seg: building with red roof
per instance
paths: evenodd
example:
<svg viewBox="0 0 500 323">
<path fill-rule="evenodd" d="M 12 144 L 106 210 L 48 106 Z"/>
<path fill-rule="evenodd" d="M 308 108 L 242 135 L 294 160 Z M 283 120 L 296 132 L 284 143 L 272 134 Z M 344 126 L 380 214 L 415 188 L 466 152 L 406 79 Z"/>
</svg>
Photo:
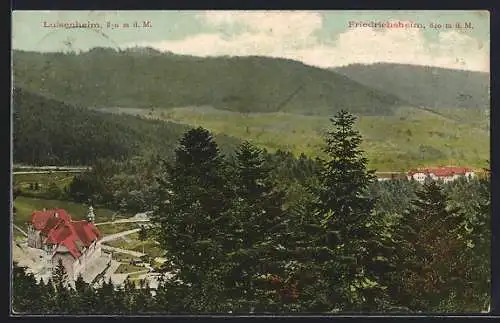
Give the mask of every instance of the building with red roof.
<svg viewBox="0 0 500 323">
<path fill-rule="evenodd" d="M 102 235 L 92 221 L 73 221 L 70 215 L 63 209 L 54 209 L 33 212 L 28 227 L 28 246 L 34 248 L 41 249 L 46 251 L 51 266 L 55 267 L 61 259 L 69 278 L 76 279 L 79 274 L 84 272 L 87 266 L 89 266 L 93 261 L 101 256 L 101 247 L 100 242 Z"/>
<path fill-rule="evenodd" d="M 435 168 L 423 168 L 411 170 L 408 173 L 407 178 L 410 180 L 415 180 L 421 183 L 425 182 L 425 180 L 429 178 L 433 180 L 441 180 L 446 183 L 446 182 L 450 182 L 464 177 L 469 179 L 475 177 L 475 173 L 472 169 L 464 167 L 439 167 Z"/>
</svg>

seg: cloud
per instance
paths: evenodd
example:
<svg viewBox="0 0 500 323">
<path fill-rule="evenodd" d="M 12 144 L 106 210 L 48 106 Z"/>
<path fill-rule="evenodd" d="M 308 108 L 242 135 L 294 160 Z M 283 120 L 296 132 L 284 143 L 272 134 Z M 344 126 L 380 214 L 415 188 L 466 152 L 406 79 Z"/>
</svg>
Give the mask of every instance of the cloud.
<svg viewBox="0 0 500 323">
<path fill-rule="evenodd" d="M 245 27 L 249 32 L 269 35 L 280 39 L 287 38 L 296 38 L 300 39 L 305 37 L 309 37 L 317 30 L 321 29 L 322 25 L 322 17 L 320 13 L 305 11 L 275 11 L 271 12 L 259 11 L 238 11 L 234 12 L 228 11 L 206 11 L 197 17 L 209 25 L 219 27 L 225 27 L 235 25 Z"/>
<path fill-rule="evenodd" d="M 158 42 L 134 44 L 135 45 L 149 46 L 161 50 L 167 50 L 175 53 L 199 56 L 212 56 L 225 55 L 238 56 L 257 55 L 295 59 L 309 65 L 326 68 L 356 63 L 368 64 L 378 62 L 401 63 L 480 71 L 489 71 L 489 43 L 482 43 L 466 34 L 455 31 L 441 31 L 434 43 L 425 38 L 422 30 L 417 28 L 388 28 L 384 29 L 362 28 L 351 28 L 340 34 L 321 40 L 317 33 L 323 30 L 323 19 L 320 13 L 295 11 L 267 12 L 239 12 L 218 11 L 200 13 L 197 18 L 214 31 L 190 36 L 179 40 L 166 40 Z"/>
</svg>

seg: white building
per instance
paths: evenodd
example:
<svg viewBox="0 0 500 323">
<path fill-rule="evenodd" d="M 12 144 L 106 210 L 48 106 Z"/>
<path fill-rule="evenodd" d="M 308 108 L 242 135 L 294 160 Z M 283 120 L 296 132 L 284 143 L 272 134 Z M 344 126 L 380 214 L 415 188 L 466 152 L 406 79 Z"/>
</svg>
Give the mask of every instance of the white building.
<svg viewBox="0 0 500 323">
<path fill-rule="evenodd" d="M 476 175 L 474 171 L 468 168 L 460 167 L 442 167 L 438 168 L 428 168 L 413 170 L 409 170 L 407 177 L 410 180 L 415 180 L 423 184 L 427 178 L 434 180 L 441 180 L 446 183 L 459 179 L 464 177 L 470 179 L 475 177 Z"/>
<path fill-rule="evenodd" d="M 45 266 L 54 268 L 61 259 L 70 280 L 76 280 L 79 274 L 83 275 L 88 268 L 92 267 L 93 263 L 102 256 L 100 241 L 102 237 L 101 233 L 93 223 L 93 211 L 90 210 L 89 217 L 89 221 L 73 221 L 68 213 L 62 209 L 55 209 L 46 211 L 34 211 L 28 227 L 28 247 L 45 250 L 45 257 L 39 260 L 46 263 Z"/>
</svg>

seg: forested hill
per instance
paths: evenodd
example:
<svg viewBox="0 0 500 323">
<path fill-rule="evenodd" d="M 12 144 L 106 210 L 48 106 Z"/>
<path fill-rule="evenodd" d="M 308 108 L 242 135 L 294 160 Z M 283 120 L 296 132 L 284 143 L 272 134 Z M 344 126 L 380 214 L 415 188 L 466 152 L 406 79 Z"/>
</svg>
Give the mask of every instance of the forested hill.
<svg viewBox="0 0 500 323">
<path fill-rule="evenodd" d="M 414 105 L 437 109 L 442 108 L 469 108 L 488 109 L 490 105 L 490 98 L 489 91 L 490 77 L 489 73 L 476 72 L 441 68 L 434 67 L 384 63 L 367 65 L 357 64 L 331 69 L 360 83 L 378 90 L 395 95 Z"/>
<path fill-rule="evenodd" d="M 117 50 L 105 48 L 95 48 L 87 52 L 71 54 L 13 51 L 14 81 L 17 86 L 63 101 L 89 107 L 121 107 L 144 108 L 192 106 L 208 106 L 240 112 L 274 112 L 278 111 L 322 115 L 331 115 L 342 108 L 358 115 L 390 115 L 396 107 L 407 104 L 395 96 L 366 87 L 336 72 L 308 66 L 296 61 L 263 57 L 221 57 L 199 58 L 147 50 Z"/>
<path fill-rule="evenodd" d="M 99 158 L 109 158 L 118 160 L 145 153 L 159 153 L 163 156 L 171 155 L 183 133 L 188 129 L 186 126 L 170 122 L 141 119 L 133 116 L 113 115 L 72 106 L 32 93 L 20 88 L 15 88 L 13 96 L 14 125 L 14 162 L 35 165 L 87 165 Z M 236 139 L 222 135 L 218 135 L 217 139 L 224 151 L 230 151 L 240 142 Z"/>
</svg>

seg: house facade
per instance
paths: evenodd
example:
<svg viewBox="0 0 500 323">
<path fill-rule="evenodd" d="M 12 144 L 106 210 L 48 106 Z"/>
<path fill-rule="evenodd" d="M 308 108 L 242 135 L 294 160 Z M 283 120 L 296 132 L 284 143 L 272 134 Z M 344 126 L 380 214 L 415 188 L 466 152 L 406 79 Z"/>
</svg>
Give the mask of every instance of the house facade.
<svg viewBox="0 0 500 323">
<path fill-rule="evenodd" d="M 93 223 L 91 217 L 86 221 L 73 221 L 70 215 L 64 209 L 54 209 L 50 210 L 38 211 L 33 212 L 28 227 L 28 246 L 32 248 L 43 249 L 46 253 L 46 257 L 40 260 L 45 262 L 47 266 L 54 268 L 61 259 L 70 280 L 76 280 L 79 274 L 83 274 L 88 267 L 92 266 L 93 262 L 101 256 L 101 246 L 100 241 L 102 237 L 101 233 Z"/>
<path fill-rule="evenodd" d="M 421 183 L 424 183 L 426 179 L 436 180 L 440 180 L 446 183 L 454 181 L 460 178 L 464 178 L 470 179 L 476 176 L 475 172 L 471 169 L 463 167 L 440 167 L 438 168 L 427 168 L 412 170 L 409 171 L 407 175 L 408 180 L 415 180 Z"/>
</svg>

